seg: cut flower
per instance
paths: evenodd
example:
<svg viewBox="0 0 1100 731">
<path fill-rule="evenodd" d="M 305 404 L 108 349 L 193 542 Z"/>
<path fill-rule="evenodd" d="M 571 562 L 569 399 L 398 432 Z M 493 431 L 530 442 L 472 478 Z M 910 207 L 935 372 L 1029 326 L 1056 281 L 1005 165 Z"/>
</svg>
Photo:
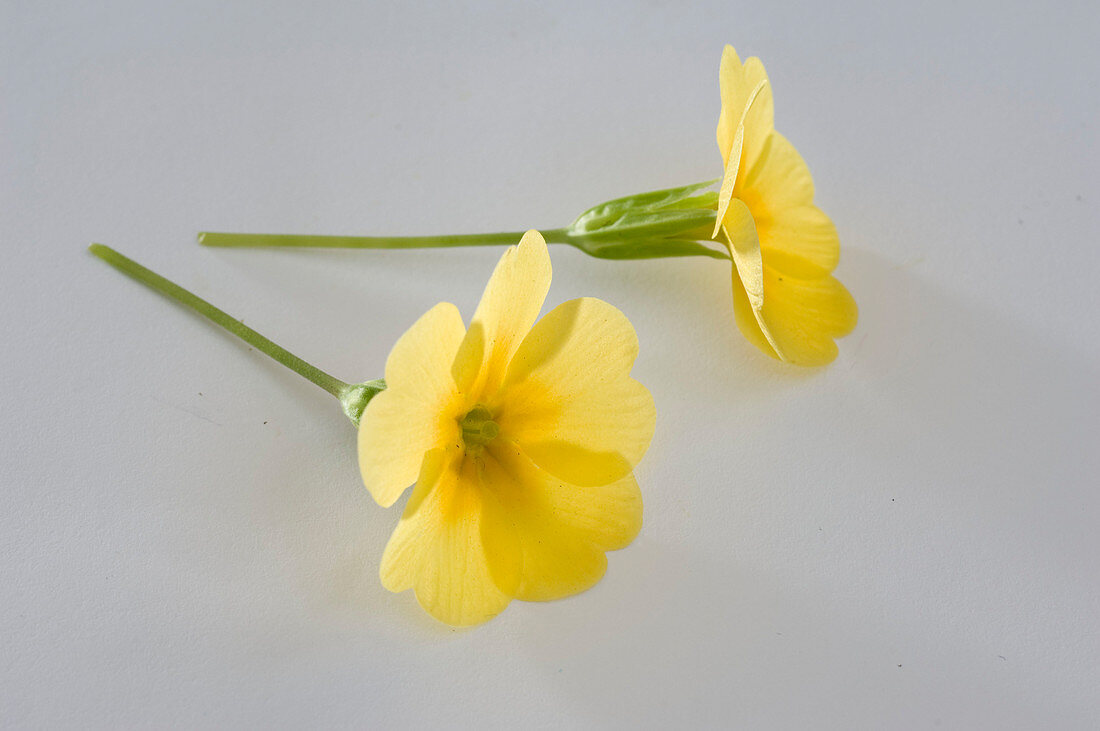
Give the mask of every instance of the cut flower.
<svg viewBox="0 0 1100 731">
<path fill-rule="evenodd" d="M 737 326 L 752 343 L 771 356 L 800 365 L 821 365 L 832 361 L 838 352 L 834 339 L 850 332 L 857 322 L 857 308 L 851 295 L 831 274 L 839 259 L 839 240 L 831 220 L 813 203 L 814 187 L 808 167 L 792 144 L 774 129 L 774 109 L 771 88 L 762 63 L 755 56 L 742 63 L 734 48 L 726 45 L 720 67 L 721 112 L 717 129 L 717 142 L 725 164 L 725 173 L 720 191 L 715 234 L 721 229 L 734 263 L 734 309 Z"/>
<path fill-rule="evenodd" d="M 551 270 L 546 243 L 537 231 L 529 231 L 503 255 L 490 280 L 468 331 L 453 304 L 439 303 L 397 341 L 387 360 L 384 379 L 347 384 L 297 356 L 199 296 L 101 243 L 90 245 L 90 252 L 122 273 L 204 317 L 337 398 L 349 420 L 359 428 L 359 461 L 364 481 L 376 501 L 388 508 L 415 481 L 414 490 L 384 553 L 380 573 L 383 584 L 395 593 L 413 587 L 420 604 L 437 619 L 456 626 L 478 624 L 500 613 L 513 597 L 538 602 L 580 593 L 597 582 L 606 570 L 605 552 L 627 546 L 640 531 L 643 503 L 632 471 L 648 448 L 656 420 L 650 392 L 628 375 L 639 350 L 635 331 L 622 313 L 602 300 L 585 298 L 565 302 L 535 323 L 550 284 Z"/>
<path fill-rule="evenodd" d="M 814 366 L 830 363 L 838 353 L 835 339 L 851 332 L 857 321 L 857 308 L 851 295 L 831 274 L 839 259 L 839 243 L 833 222 L 814 204 L 814 185 L 807 166 L 795 148 L 774 129 L 773 92 L 760 59 L 753 57 L 742 63 L 733 47 L 725 46 L 720 68 L 721 111 L 716 135 L 725 168 L 719 192 L 703 191 L 717 180 L 616 198 L 587 209 L 568 226 L 542 230 L 547 241 L 570 245 L 593 257 L 616 260 L 702 256 L 733 261 L 733 317 L 745 337 L 764 353 L 791 364 Z M 520 233 L 457 234 L 437 236 L 347 236 L 202 232 L 198 238 L 204 245 L 226 247 L 322 247 L 379 249 L 492 245 L 514 242 Z"/>
<path fill-rule="evenodd" d="M 581 592 L 595 584 L 606 571 L 606 551 L 625 547 L 639 533 L 643 503 L 632 470 L 645 453 L 655 428 L 655 409 L 649 391 L 628 375 L 639 349 L 634 329 L 620 311 L 601 300 L 586 298 L 565 302 L 535 323 L 551 282 L 551 267 L 545 240 L 533 230 L 501 257 L 467 331 L 455 306 L 442 302 L 419 319 L 396 343 L 384 368 L 387 389 L 367 403 L 359 428 L 359 459 L 364 482 L 378 504 L 390 507 L 411 484 L 415 487 L 384 553 L 380 573 L 383 585 L 394 593 L 413 588 L 420 605 L 436 619 L 457 627 L 481 623 L 500 613 L 513 598 L 530 601 L 551 600 Z"/>
</svg>

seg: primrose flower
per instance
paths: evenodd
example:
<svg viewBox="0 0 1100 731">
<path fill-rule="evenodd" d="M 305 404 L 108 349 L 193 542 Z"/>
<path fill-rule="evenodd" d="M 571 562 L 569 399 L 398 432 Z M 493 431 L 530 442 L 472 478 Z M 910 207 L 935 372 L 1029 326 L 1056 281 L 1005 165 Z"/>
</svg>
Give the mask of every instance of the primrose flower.
<svg viewBox="0 0 1100 731">
<path fill-rule="evenodd" d="M 835 339 L 853 330 L 858 310 L 850 294 L 831 274 L 839 259 L 839 243 L 833 222 L 813 203 L 814 187 L 807 165 L 789 141 L 775 130 L 772 91 L 762 64 L 755 56 L 742 63 L 733 47 L 725 46 L 720 69 L 721 110 L 716 136 L 725 167 L 719 192 L 707 191 L 717 180 L 632 195 L 600 203 L 584 211 L 568 226 L 542 230 L 547 241 L 571 245 L 593 257 L 616 260 L 702 256 L 733 261 L 733 317 L 745 337 L 764 353 L 791 364 L 809 366 L 829 364 L 837 355 Z M 519 233 L 493 233 L 426 236 L 333 236 L 202 232 L 198 238 L 203 245 L 224 247 L 413 248 L 503 244 L 515 241 Z"/>
<path fill-rule="evenodd" d="M 735 265 L 733 281 L 735 319 L 743 334 L 760 349 L 775 358 L 801 365 L 821 365 L 832 361 L 838 352 L 834 339 L 850 332 L 857 322 L 857 306 L 847 290 L 831 274 L 839 259 L 839 242 L 833 222 L 813 203 L 814 187 L 808 167 L 793 145 L 774 128 L 772 92 L 762 63 L 755 56 L 742 63 L 733 47 L 725 46 L 720 68 L 721 112 L 717 128 L 717 141 L 726 167 L 719 195 L 715 234 L 721 229 Z"/>
<path fill-rule="evenodd" d="M 385 364 L 386 378 L 349 384 L 310 364 L 207 301 L 109 247 L 92 243 L 89 252 L 124 274 L 198 314 L 334 396 L 359 432 L 359 460 L 364 481 L 377 502 L 388 507 L 415 481 L 403 515 L 386 548 L 380 571 L 383 584 L 395 593 L 413 587 L 420 604 L 436 618 L 453 625 L 473 625 L 495 616 L 514 598 L 539 602 L 578 593 L 596 584 L 606 569 L 605 551 L 626 547 L 641 529 L 642 501 L 632 470 L 646 451 L 655 427 L 655 409 L 648 390 L 628 375 L 639 349 L 634 329 L 619 310 L 598 299 L 584 298 L 565 302 L 535 323 L 550 284 L 551 268 L 545 240 L 532 230 L 505 252 L 490 280 L 468 331 L 454 305 L 440 303 L 417 321 L 396 343 Z"/>
<path fill-rule="evenodd" d="M 387 388 L 367 403 L 359 428 L 359 457 L 363 480 L 377 503 L 389 507 L 415 482 L 405 510 L 385 550 L 380 569 L 382 584 L 393 593 L 413 588 L 420 605 L 438 620 L 457 627 L 485 622 L 503 610 L 511 600 L 544 601 L 576 594 L 594 585 L 606 571 L 605 551 L 626 547 L 640 531 L 643 503 L 632 471 L 648 447 L 655 425 L 654 405 L 648 390 L 628 375 L 639 349 L 634 329 L 620 311 L 599 299 L 576 299 L 560 305 L 535 323 L 552 279 L 547 244 L 537 231 L 529 231 L 502 255 L 467 331 L 455 306 L 443 302 L 426 313 L 397 341 L 384 367 Z"/>
</svg>

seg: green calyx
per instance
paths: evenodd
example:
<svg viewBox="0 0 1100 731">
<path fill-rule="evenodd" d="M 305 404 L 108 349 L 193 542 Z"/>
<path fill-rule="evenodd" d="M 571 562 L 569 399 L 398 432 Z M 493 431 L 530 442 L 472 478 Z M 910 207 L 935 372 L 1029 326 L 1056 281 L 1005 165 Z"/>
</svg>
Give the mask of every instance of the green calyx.
<svg viewBox="0 0 1100 731">
<path fill-rule="evenodd" d="M 347 385 L 338 396 L 344 413 L 356 427 L 359 427 L 362 415 L 367 405 L 371 399 L 386 388 L 385 379 L 375 379 L 363 383 Z"/>
<path fill-rule="evenodd" d="M 705 190 L 719 181 L 713 180 L 691 185 L 633 195 L 601 203 L 585 211 L 569 226 L 561 231 L 564 241 L 592 256 L 607 259 L 639 259 L 690 256 L 706 256 L 719 259 L 730 259 L 726 252 L 701 243 L 711 241 L 709 234 L 714 227 L 718 198 L 717 192 Z"/>
</svg>

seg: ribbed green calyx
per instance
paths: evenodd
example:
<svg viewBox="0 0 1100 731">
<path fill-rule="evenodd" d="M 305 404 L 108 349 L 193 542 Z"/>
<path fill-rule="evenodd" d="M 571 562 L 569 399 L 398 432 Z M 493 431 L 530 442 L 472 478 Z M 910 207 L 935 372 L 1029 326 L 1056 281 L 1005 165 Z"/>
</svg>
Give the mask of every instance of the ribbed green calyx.
<svg viewBox="0 0 1100 731">
<path fill-rule="evenodd" d="M 360 424 L 362 415 L 367 405 L 372 398 L 386 388 L 385 379 L 375 379 L 362 383 L 349 385 L 341 393 L 339 398 L 344 412 L 357 428 Z"/>
<path fill-rule="evenodd" d="M 592 256 L 607 259 L 638 259 L 692 256 L 705 256 L 721 259 L 730 258 L 726 252 L 701 243 L 711 241 L 710 233 L 714 226 L 718 197 L 717 192 L 704 190 L 719 181 L 713 180 L 695 184 L 633 195 L 601 203 L 585 211 L 569 226 L 563 230 L 568 243 Z"/>
</svg>

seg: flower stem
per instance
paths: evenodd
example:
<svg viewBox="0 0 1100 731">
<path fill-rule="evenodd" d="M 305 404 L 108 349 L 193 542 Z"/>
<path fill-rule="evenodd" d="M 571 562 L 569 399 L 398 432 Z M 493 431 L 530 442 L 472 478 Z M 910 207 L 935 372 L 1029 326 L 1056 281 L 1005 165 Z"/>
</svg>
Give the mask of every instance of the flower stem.
<svg viewBox="0 0 1100 731">
<path fill-rule="evenodd" d="M 116 269 L 154 290 L 171 298 L 210 320 L 284 366 L 305 378 L 340 400 L 347 415 L 357 425 L 363 410 L 371 397 L 385 388 L 384 382 L 379 380 L 358 384 L 349 384 L 336 378 L 298 357 L 208 302 L 105 245 L 93 243 L 89 248 L 90 252 Z"/>
<path fill-rule="evenodd" d="M 198 242 L 205 246 L 235 248 L 277 247 L 286 248 L 398 249 L 501 245 L 517 243 L 525 232 L 517 232 L 428 236 L 344 236 L 202 232 L 198 234 Z M 571 243 L 566 228 L 541 231 L 545 239 L 551 243 Z"/>
</svg>

